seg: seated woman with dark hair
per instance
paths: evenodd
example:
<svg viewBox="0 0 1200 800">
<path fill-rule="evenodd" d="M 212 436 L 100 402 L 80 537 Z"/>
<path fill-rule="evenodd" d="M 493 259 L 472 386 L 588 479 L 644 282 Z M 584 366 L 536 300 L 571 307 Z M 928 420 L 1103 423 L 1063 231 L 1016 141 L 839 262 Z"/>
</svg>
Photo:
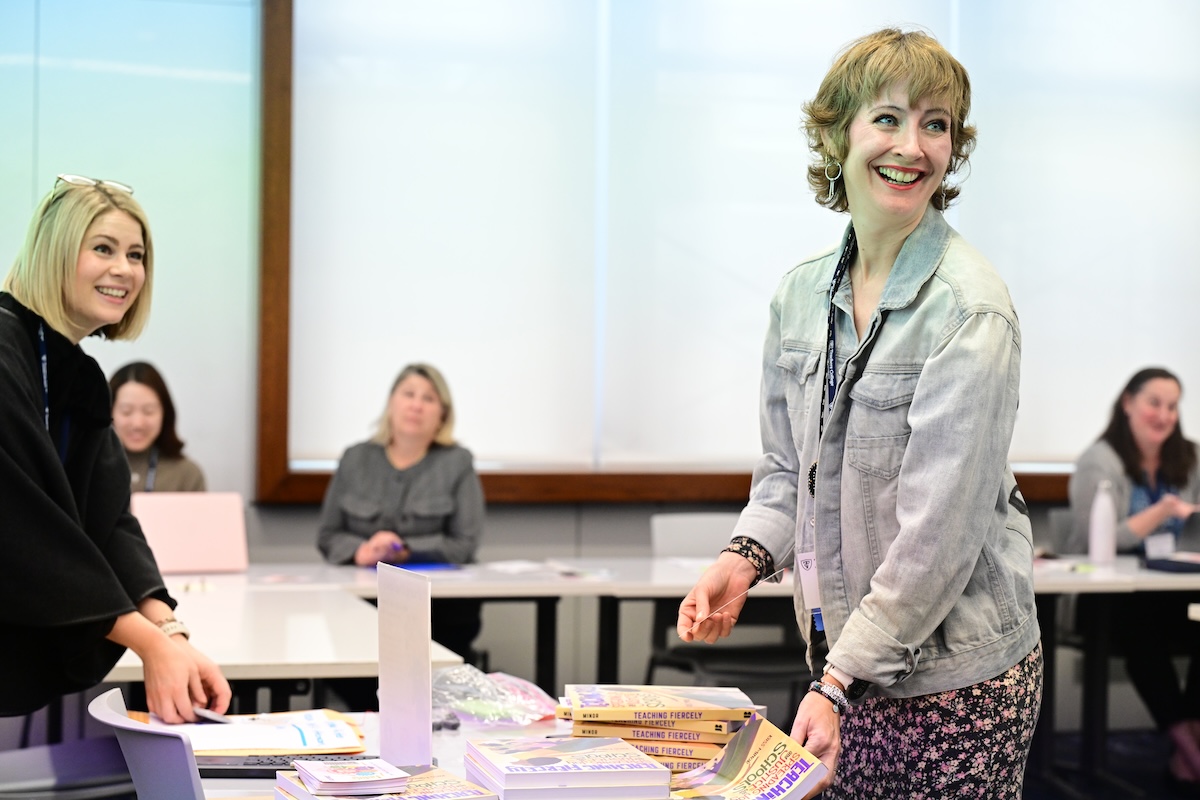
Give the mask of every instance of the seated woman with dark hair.
<svg viewBox="0 0 1200 800">
<path fill-rule="evenodd" d="M 133 362 L 118 369 L 112 376 L 109 383 L 112 399 L 113 426 L 124 448 L 130 466 L 132 491 L 206 491 L 205 478 L 199 466 L 182 454 L 184 444 L 176 432 L 176 413 L 169 391 L 160 373 L 148 362 Z"/>
<path fill-rule="evenodd" d="M 1074 522 L 1074 541 L 1087 541 L 1090 509 L 1101 482 L 1109 482 L 1117 511 L 1117 551 L 1144 555 L 1148 541 L 1156 537 L 1165 549 L 1173 549 L 1187 517 L 1200 510 L 1200 472 L 1197 445 L 1183 436 L 1178 408 L 1182 390 L 1178 377 L 1163 368 L 1147 368 L 1135 373 L 1114 402 L 1106 431 L 1079 458 L 1069 485 L 1069 496 Z M 1125 649 L 1128 674 L 1159 729 L 1167 732 L 1175 749 L 1170 764 L 1170 776 L 1193 790 L 1200 791 L 1200 631 L 1187 618 L 1187 606 L 1199 598 L 1195 592 L 1139 592 L 1122 599 L 1115 607 L 1111 627 Z M 1182 650 L 1191 655 L 1185 685 L 1181 686 L 1171 659 Z"/>
</svg>

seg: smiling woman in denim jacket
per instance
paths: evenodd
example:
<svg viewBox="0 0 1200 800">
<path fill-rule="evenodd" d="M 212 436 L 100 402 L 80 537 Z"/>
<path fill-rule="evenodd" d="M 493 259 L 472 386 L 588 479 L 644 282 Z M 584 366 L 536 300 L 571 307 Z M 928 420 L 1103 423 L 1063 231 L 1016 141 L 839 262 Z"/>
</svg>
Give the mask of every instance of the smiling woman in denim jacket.
<svg viewBox="0 0 1200 800">
<path fill-rule="evenodd" d="M 763 357 L 761 424 L 763 453 L 754 470 L 750 499 L 727 548 L 682 603 L 678 628 L 681 639 L 711 641 L 729 634 L 744 601 L 736 597 L 783 566 L 796 568 L 796 609 L 814 673 L 821 676 L 798 707 L 791 734 L 831 768 L 825 797 L 1017 798 L 1040 704 L 1042 665 L 1032 580 L 1032 538 L 1028 515 L 1007 460 L 1018 400 L 1021 341 L 1017 317 L 1004 284 L 988 261 L 947 224 L 941 213 L 961 190 L 946 178 L 965 164 L 974 144 L 968 74 L 929 34 L 887 29 L 859 38 L 840 54 L 805 113 L 805 126 L 815 158 L 808 175 L 819 204 L 851 216 L 842 242 L 785 274 L 773 300 Z"/>
</svg>

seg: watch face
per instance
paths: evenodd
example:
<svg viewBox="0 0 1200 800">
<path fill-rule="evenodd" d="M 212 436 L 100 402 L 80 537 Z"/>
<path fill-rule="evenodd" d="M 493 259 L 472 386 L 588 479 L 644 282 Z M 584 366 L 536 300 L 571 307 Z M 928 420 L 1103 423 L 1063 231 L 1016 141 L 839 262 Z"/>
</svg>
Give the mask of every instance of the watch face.
<svg viewBox="0 0 1200 800">
<path fill-rule="evenodd" d="M 862 697 L 866 692 L 870 685 L 868 681 L 856 679 L 846 688 L 845 693 L 848 699 L 856 700 Z"/>
</svg>

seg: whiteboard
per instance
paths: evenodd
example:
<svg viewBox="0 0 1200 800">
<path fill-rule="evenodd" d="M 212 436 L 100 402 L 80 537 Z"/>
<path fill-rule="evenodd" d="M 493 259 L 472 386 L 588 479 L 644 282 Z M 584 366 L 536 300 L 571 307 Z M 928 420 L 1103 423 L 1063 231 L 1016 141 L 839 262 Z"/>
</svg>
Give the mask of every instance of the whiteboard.
<svg viewBox="0 0 1200 800">
<path fill-rule="evenodd" d="M 293 464 L 329 466 L 346 446 L 369 436 L 395 374 L 409 361 L 431 361 L 445 372 L 456 398 L 459 437 L 485 466 L 575 465 L 583 468 L 676 465 L 748 468 L 756 457 L 760 356 L 770 294 L 789 267 L 836 240 L 848 218 L 817 207 L 804 180 L 809 154 L 799 127 L 800 111 L 843 43 L 885 24 L 925 27 L 951 49 L 970 71 L 979 141 L 959 205 L 947 217 L 999 270 L 1014 297 L 1024 336 L 1022 394 L 1011 458 L 1045 465 L 1071 461 L 1102 430 L 1115 395 L 1132 372 L 1148 363 L 1172 367 L 1185 382 L 1184 417 L 1197 419 L 1194 297 L 1200 296 L 1200 277 L 1186 245 L 1200 211 L 1198 161 L 1190 156 L 1200 105 L 1200 57 L 1190 39 L 1200 27 L 1200 5 L 1183 0 L 1093 3 L 821 2 L 462 0 L 430 4 L 389 0 L 295 1 L 289 458 Z"/>
</svg>

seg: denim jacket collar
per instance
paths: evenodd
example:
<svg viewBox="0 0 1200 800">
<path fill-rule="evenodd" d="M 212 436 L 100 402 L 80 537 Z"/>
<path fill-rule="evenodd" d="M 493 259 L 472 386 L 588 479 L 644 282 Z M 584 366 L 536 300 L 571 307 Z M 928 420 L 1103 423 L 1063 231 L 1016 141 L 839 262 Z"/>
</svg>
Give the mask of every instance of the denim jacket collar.
<svg viewBox="0 0 1200 800">
<path fill-rule="evenodd" d="M 907 307 L 914 301 L 921 288 L 930 278 L 941 263 L 952 236 L 952 230 L 941 213 L 929 204 L 921 221 L 905 241 L 890 272 L 878 304 L 879 310 L 889 310 Z M 817 284 L 816 292 L 827 294 L 838 262 L 845 248 L 853 225 L 852 220 L 846 227 L 834 258 L 830 259 L 827 275 Z"/>
</svg>

